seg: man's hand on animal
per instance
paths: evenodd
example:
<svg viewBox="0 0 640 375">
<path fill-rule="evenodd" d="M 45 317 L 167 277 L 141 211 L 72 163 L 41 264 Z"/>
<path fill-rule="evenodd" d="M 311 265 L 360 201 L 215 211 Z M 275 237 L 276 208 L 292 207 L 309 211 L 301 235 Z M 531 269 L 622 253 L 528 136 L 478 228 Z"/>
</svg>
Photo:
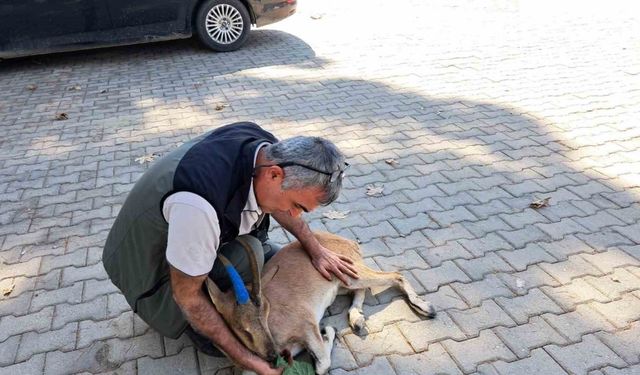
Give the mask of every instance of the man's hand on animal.
<svg viewBox="0 0 640 375">
<path fill-rule="evenodd" d="M 306 251 L 311 255 L 313 265 L 323 277 L 329 281 L 332 281 L 332 275 L 334 275 L 344 284 L 348 286 L 350 283 L 349 277 L 355 279 L 359 278 L 357 270 L 354 265 L 352 260 L 347 257 L 337 254 L 333 252 L 321 245 L 314 251 L 308 250 Z"/>
<path fill-rule="evenodd" d="M 347 257 L 334 253 L 322 245 L 313 234 L 306 223 L 300 218 L 287 212 L 275 212 L 271 215 L 288 231 L 294 234 L 303 246 L 304 249 L 311 259 L 314 267 L 326 280 L 332 281 L 332 274 L 336 276 L 343 284 L 348 285 L 350 284 L 349 278 L 358 279 L 358 273 L 356 267 L 353 266 L 353 261 Z"/>
</svg>

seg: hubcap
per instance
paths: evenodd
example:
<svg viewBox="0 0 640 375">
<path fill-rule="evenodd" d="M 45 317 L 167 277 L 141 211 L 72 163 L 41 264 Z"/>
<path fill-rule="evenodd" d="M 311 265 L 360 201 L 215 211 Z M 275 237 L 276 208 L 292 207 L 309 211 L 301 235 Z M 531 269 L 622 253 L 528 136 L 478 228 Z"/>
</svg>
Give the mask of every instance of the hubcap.
<svg viewBox="0 0 640 375">
<path fill-rule="evenodd" d="M 206 17 L 205 26 L 208 34 L 214 42 L 222 44 L 231 44 L 239 39 L 243 30 L 243 21 L 239 10 L 232 6 L 227 4 L 220 4 L 213 7 L 208 13 Z"/>
</svg>

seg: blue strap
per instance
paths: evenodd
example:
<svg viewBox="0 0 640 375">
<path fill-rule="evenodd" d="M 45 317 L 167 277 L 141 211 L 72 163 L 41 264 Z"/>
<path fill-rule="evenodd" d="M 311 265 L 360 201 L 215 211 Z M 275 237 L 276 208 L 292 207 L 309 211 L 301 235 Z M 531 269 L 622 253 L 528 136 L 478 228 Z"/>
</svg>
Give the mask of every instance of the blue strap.
<svg viewBox="0 0 640 375">
<path fill-rule="evenodd" d="M 245 304 L 249 302 L 249 295 L 247 290 L 241 277 L 238 273 L 236 269 L 231 265 L 224 266 L 230 278 L 238 304 Z"/>
</svg>

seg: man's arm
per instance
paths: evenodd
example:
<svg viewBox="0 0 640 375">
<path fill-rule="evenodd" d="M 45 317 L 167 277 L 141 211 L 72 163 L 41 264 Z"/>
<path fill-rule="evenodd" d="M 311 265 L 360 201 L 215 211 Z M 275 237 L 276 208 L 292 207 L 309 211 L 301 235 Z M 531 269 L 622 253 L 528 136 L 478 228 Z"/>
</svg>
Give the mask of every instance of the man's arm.
<svg viewBox="0 0 640 375">
<path fill-rule="evenodd" d="M 346 286 L 350 283 L 348 277 L 358 278 L 357 271 L 353 265 L 353 261 L 346 257 L 336 254 L 322 246 L 315 237 L 304 220 L 299 217 L 294 217 L 285 212 L 275 212 L 271 214 L 284 228 L 295 236 L 300 242 L 305 250 L 311 258 L 314 266 L 320 273 L 324 277 L 331 282 L 332 273 L 341 280 Z"/>
<path fill-rule="evenodd" d="M 192 277 L 170 266 L 170 274 L 173 297 L 185 316 L 190 325 L 197 331 L 206 336 L 231 358 L 237 364 L 242 367 L 256 372 L 260 374 L 281 374 L 282 369 L 272 369 L 268 363 L 247 349 L 234 335 L 216 309 L 209 301 L 203 292 L 202 287 L 207 275 Z"/>
</svg>

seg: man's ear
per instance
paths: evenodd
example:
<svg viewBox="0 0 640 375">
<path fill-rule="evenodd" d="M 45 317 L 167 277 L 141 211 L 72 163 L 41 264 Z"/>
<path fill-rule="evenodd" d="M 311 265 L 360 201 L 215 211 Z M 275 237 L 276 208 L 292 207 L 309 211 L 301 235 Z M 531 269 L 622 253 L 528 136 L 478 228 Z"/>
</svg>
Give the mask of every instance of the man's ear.
<svg viewBox="0 0 640 375">
<path fill-rule="evenodd" d="M 274 180 L 280 178 L 284 178 L 284 171 L 280 166 L 274 165 L 269 170 L 269 177 Z"/>
</svg>

